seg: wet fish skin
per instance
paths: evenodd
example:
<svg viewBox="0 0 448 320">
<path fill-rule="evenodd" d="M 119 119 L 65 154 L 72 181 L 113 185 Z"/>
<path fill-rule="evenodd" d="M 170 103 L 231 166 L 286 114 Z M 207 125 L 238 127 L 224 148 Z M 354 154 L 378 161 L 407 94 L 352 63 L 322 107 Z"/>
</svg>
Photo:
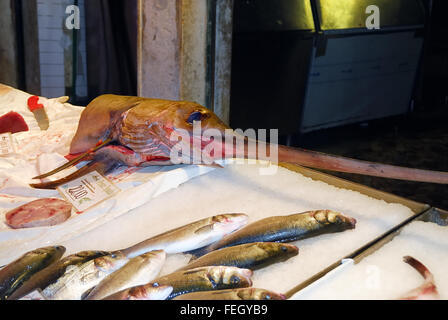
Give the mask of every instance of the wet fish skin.
<svg viewBox="0 0 448 320">
<path fill-rule="evenodd" d="M 111 295 L 124 289 L 146 284 L 156 278 L 164 264 L 166 257 L 166 253 L 162 250 L 154 250 L 133 258 L 120 269 L 110 274 L 99 283 L 89 294 L 85 299 L 88 300 L 99 300 Z"/>
<path fill-rule="evenodd" d="M 47 267 L 56 261 L 60 259 L 65 252 L 65 247 L 61 246 L 47 246 L 49 247 L 44 247 L 33 250 L 26 253 L 0 270 L 0 300 L 5 300 L 17 290 L 34 274 Z"/>
<path fill-rule="evenodd" d="M 200 248 L 208 245 L 219 240 L 224 236 L 234 231 L 247 224 L 248 216 L 242 213 L 231 213 L 227 214 L 222 214 L 208 217 L 163 233 L 150 238 L 128 248 L 120 250 L 130 258 L 134 257 L 149 251 L 156 250 L 163 250 L 168 254 L 185 252 Z"/>
<path fill-rule="evenodd" d="M 170 295 L 173 290 L 173 287 L 165 285 L 160 285 L 152 283 L 147 284 L 133 287 L 122 290 L 104 298 L 101 300 L 165 300 Z"/>
<path fill-rule="evenodd" d="M 190 262 L 178 270 L 186 270 L 198 267 L 214 265 L 231 266 L 242 268 L 246 268 L 254 270 L 260 269 L 274 263 L 285 261 L 290 258 L 297 255 L 299 250 L 296 246 L 289 244 L 274 242 L 253 242 L 255 243 L 250 243 L 227 247 L 210 252 Z"/>
<path fill-rule="evenodd" d="M 8 298 L 8 300 L 16 300 L 21 298 L 27 294 L 37 289 L 43 289 L 56 281 L 60 277 L 64 274 L 67 268 L 72 265 L 79 265 L 96 258 L 110 254 L 110 252 L 102 251 L 83 251 L 70 255 L 58 261 L 46 268 L 36 273 Z"/>
<path fill-rule="evenodd" d="M 205 248 L 194 253 L 195 256 L 199 256 L 217 249 L 252 242 L 291 242 L 327 233 L 340 232 L 355 228 L 356 220 L 341 213 L 330 210 L 316 210 L 306 212 L 282 216 L 275 216 L 262 219 L 254 222 L 226 236 L 218 242 L 212 244 Z"/>
<path fill-rule="evenodd" d="M 224 290 L 207 291 L 195 292 L 185 294 L 177 296 L 172 300 L 285 300 L 287 296 L 272 291 L 263 289 L 250 287 L 251 288 L 243 288 Z"/>
<path fill-rule="evenodd" d="M 249 287 L 253 284 L 251 278 L 253 274 L 252 270 L 241 268 L 225 266 L 205 266 L 188 270 L 180 271 L 176 271 L 172 273 L 153 280 L 153 283 L 161 286 L 164 285 L 172 286 L 173 290 L 167 299 L 172 299 L 177 296 L 182 294 L 199 291 L 219 290 L 223 289 Z"/>
<path fill-rule="evenodd" d="M 440 298 L 437 288 L 434 281 L 434 277 L 432 273 L 428 270 L 426 266 L 416 259 L 410 256 L 406 256 L 402 259 L 419 272 L 425 280 L 423 284 L 417 288 L 414 289 L 407 293 L 399 299 L 402 300 L 439 300 Z"/>
<path fill-rule="evenodd" d="M 80 300 L 85 292 L 94 287 L 109 274 L 119 269 L 126 264 L 129 260 L 125 255 L 117 251 L 108 255 L 96 258 L 79 265 L 72 265 L 68 266 L 63 276 L 59 277 L 56 282 L 52 283 L 40 292 L 47 300 Z"/>
</svg>

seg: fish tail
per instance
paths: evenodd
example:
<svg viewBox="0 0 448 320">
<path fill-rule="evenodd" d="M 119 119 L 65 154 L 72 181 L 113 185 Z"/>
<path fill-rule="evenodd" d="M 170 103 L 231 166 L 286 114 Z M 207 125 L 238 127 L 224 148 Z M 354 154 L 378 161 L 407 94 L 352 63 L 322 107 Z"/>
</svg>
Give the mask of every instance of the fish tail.
<svg viewBox="0 0 448 320">
<path fill-rule="evenodd" d="M 186 252 L 184 253 L 188 254 L 192 255 L 192 256 L 189 261 L 190 262 L 191 262 L 204 255 L 214 250 L 213 249 L 211 246 L 207 246 L 205 247 L 204 247 Z"/>
<path fill-rule="evenodd" d="M 110 159 L 108 161 L 102 160 L 93 160 L 89 163 L 78 170 L 67 176 L 57 180 L 45 182 L 37 183 L 30 184 L 31 187 L 38 189 L 55 189 L 59 186 L 68 182 L 76 179 L 93 171 L 97 171 L 99 173 L 104 175 L 113 168 L 117 166 L 117 162 Z"/>
</svg>

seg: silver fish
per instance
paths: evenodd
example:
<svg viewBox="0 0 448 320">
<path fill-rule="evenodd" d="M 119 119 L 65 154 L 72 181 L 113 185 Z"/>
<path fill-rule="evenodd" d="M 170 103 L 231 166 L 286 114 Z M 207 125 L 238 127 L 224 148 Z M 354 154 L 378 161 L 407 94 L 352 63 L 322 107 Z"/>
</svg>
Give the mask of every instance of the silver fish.
<svg viewBox="0 0 448 320">
<path fill-rule="evenodd" d="M 248 220 L 248 215 L 240 213 L 234 213 L 230 214 L 223 214 L 210 217 L 196 221 L 192 223 L 166 232 L 158 235 L 125 249 L 120 250 L 128 257 L 131 258 L 153 250 L 164 250 L 167 254 L 180 253 L 197 249 L 208 245 L 219 240 L 224 236 L 238 229 L 246 224 Z"/>
<path fill-rule="evenodd" d="M 153 283 L 160 286 L 164 285 L 173 286 L 173 292 L 169 295 L 167 299 L 171 299 L 179 295 L 191 292 L 212 290 L 216 290 L 233 288 L 250 287 L 252 283 L 251 277 L 253 274 L 252 270 L 234 267 L 224 266 L 206 266 L 184 271 L 177 271 L 158 278 L 152 281 Z"/>
<path fill-rule="evenodd" d="M 117 270 L 127 263 L 129 259 L 119 252 L 114 252 L 112 254 L 97 258 L 80 265 L 79 266 L 75 265 L 68 266 L 65 273 L 54 283 L 48 286 L 43 290 L 41 292 L 44 297 L 49 300 L 80 300 L 84 293 L 95 286 L 108 275 Z"/>
<path fill-rule="evenodd" d="M 263 268 L 272 264 L 285 261 L 297 255 L 298 255 L 299 249 L 295 246 L 290 244 L 273 242 L 253 242 L 224 248 L 213 251 L 189 262 L 186 266 L 180 268 L 178 271 L 183 270 L 206 266 L 233 266 L 241 268 L 247 268 L 253 270 L 257 270 Z"/>
<path fill-rule="evenodd" d="M 60 259 L 65 252 L 66 248 L 62 246 L 50 246 L 33 250 L 26 253 L 0 270 L 0 300 L 7 299 L 38 271 L 42 270 Z"/>
<path fill-rule="evenodd" d="M 218 249 L 247 243 L 258 242 L 290 242 L 316 236 L 323 234 L 343 231 L 355 228 L 356 220 L 353 218 L 345 216 L 341 213 L 330 210 L 317 210 L 283 216 L 275 216 L 262 219 L 254 222 L 224 237 L 219 241 L 212 244 L 194 253 L 195 257 Z"/>
<path fill-rule="evenodd" d="M 155 250 L 133 258 L 120 269 L 110 274 L 105 278 L 90 292 L 86 298 L 86 300 L 99 300 L 127 288 L 145 284 L 156 278 L 163 266 L 166 258 L 166 253 L 162 250 Z"/>
<path fill-rule="evenodd" d="M 83 251 L 68 256 L 62 259 L 40 271 L 35 274 L 8 298 L 8 300 L 15 300 L 19 299 L 35 290 L 43 289 L 58 280 L 58 278 L 62 276 L 70 265 L 80 265 L 90 260 L 103 256 L 110 254 L 110 252 L 100 251 Z"/>
</svg>

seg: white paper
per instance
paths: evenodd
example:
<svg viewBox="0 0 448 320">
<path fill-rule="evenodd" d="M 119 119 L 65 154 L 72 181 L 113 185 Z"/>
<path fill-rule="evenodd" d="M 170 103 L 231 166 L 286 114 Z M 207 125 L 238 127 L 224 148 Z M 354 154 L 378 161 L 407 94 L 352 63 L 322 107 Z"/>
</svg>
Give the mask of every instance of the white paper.
<svg viewBox="0 0 448 320">
<path fill-rule="evenodd" d="M 20 113 L 28 124 L 29 131 L 12 134 L 17 141 L 17 152 L 0 158 L 0 266 L 9 263 L 28 251 L 44 246 L 62 243 L 92 230 L 144 204 L 166 191 L 176 187 L 194 177 L 209 172 L 214 169 L 209 167 L 189 165 L 167 166 L 156 166 L 140 168 L 120 167 L 107 177 L 122 191 L 112 197 L 85 211 L 81 214 L 72 213 L 71 218 L 56 226 L 19 229 L 12 229 L 5 224 L 5 217 L 6 212 L 18 206 L 40 198 L 49 197 L 62 198 L 58 191 L 54 190 L 35 189 L 29 186 L 33 177 L 55 168 L 66 161 L 64 157 L 68 153 L 71 140 L 76 130 L 80 115 L 84 108 L 61 103 L 55 99 L 40 98 L 39 102 L 44 104 L 50 123 L 49 130 L 41 131 L 36 122 L 33 114 L 27 109 L 27 98 L 32 95 L 11 88 L 5 95 L 4 88 L 0 83 L 0 116 L 12 110 Z M 78 167 L 86 164 L 81 162 Z"/>
</svg>

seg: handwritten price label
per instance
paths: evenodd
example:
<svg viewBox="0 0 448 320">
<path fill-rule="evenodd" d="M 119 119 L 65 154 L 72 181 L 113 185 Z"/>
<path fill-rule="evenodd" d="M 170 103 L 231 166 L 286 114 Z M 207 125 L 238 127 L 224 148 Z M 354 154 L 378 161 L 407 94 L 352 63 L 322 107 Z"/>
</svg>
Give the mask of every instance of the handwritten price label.
<svg viewBox="0 0 448 320">
<path fill-rule="evenodd" d="M 0 134 L 0 155 L 7 155 L 13 153 L 15 153 L 15 150 L 13 141 L 12 136 L 10 132 L 6 133 Z"/>
<path fill-rule="evenodd" d="M 57 189 L 62 196 L 70 202 L 79 211 L 84 211 L 94 206 L 118 193 L 120 189 L 107 179 L 96 171 L 93 171 L 77 179 L 60 186 Z"/>
</svg>

